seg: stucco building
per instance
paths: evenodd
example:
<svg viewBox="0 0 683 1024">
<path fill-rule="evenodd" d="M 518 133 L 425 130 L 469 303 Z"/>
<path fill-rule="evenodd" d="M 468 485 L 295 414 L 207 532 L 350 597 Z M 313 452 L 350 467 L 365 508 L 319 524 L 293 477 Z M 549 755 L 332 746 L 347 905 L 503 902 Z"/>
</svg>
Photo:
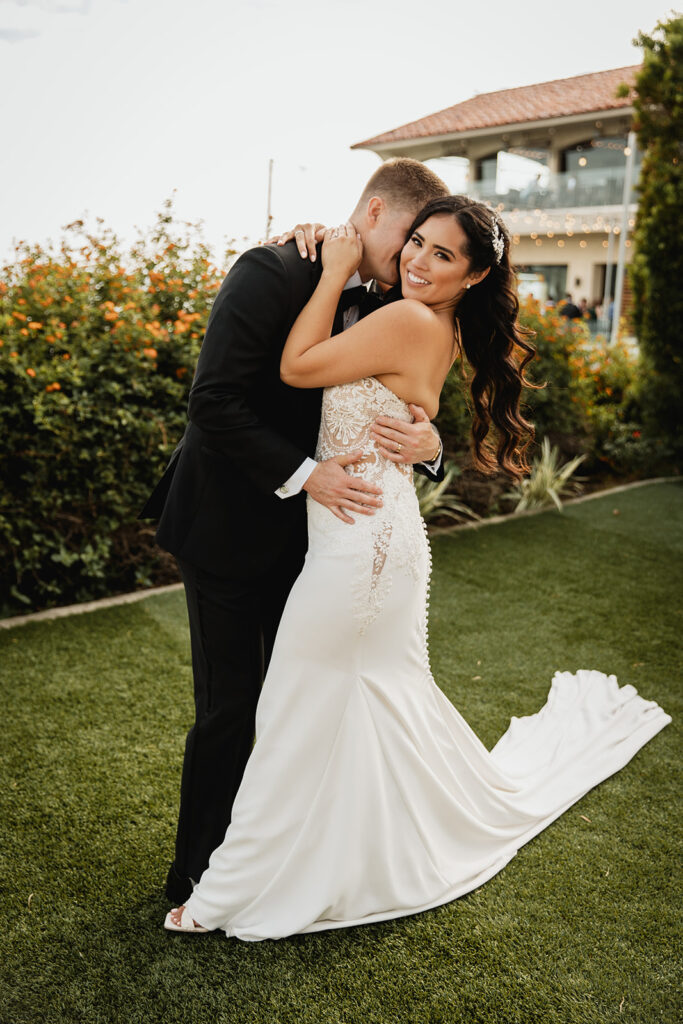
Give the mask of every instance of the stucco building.
<svg viewBox="0 0 683 1024">
<path fill-rule="evenodd" d="M 576 299 L 598 300 L 612 291 L 623 207 L 629 133 L 633 114 L 631 94 L 638 65 L 474 96 L 475 97 L 357 144 L 353 148 L 374 150 L 382 159 L 406 155 L 427 162 L 453 189 L 490 202 L 500 210 L 514 241 L 513 259 L 520 272 L 520 291 L 530 291 L 542 299 L 560 300 L 567 290 Z M 628 194 L 628 229 L 634 226 L 637 203 L 633 187 Z M 632 184 L 637 182 L 640 160 L 636 152 Z M 629 87 L 629 94 L 619 98 L 616 91 L 623 82 Z M 626 240 L 626 261 L 630 258 L 630 239 Z"/>
</svg>

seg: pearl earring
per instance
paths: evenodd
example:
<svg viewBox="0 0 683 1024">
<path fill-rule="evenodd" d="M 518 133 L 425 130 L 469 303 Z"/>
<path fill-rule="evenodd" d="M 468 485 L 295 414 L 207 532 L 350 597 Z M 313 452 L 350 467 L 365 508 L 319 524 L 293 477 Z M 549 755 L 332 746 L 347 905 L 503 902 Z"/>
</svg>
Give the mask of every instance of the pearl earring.
<svg viewBox="0 0 683 1024">
<path fill-rule="evenodd" d="M 466 286 L 466 289 L 470 290 L 469 289 L 471 288 L 471 284 L 469 282 Z"/>
</svg>

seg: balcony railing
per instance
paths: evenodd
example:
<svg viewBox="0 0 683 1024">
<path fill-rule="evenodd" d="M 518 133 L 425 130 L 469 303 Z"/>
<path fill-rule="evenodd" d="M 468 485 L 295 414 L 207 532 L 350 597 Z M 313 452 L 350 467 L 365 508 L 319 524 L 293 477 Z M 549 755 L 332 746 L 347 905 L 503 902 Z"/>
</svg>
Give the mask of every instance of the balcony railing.
<svg viewBox="0 0 683 1024">
<path fill-rule="evenodd" d="M 543 184 L 535 181 L 521 188 L 496 189 L 495 181 L 470 182 L 466 187 L 467 194 L 495 205 L 502 203 L 506 210 L 521 209 L 525 210 L 613 206 L 622 204 L 625 173 L 625 167 L 610 168 L 582 169 L 577 171 L 549 174 Z M 639 171 L 636 167 L 629 202 L 634 204 L 638 201 L 635 188 Z"/>
</svg>

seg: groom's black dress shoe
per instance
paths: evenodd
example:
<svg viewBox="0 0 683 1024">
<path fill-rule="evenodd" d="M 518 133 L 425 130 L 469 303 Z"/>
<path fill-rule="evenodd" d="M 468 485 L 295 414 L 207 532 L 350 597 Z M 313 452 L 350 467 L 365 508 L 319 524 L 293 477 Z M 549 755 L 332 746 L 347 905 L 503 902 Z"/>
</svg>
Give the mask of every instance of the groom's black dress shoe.
<svg viewBox="0 0 683 1024">
<path fill-rule="evenodd" d="M 191 894 L 193 888 L 191 880 L 188 876 L 182 876 L 176 871 L 175 864 L 171 864 L 168 874 L 165 889 L 166 895 L 170 901 L 177 905 L 184 905 Z"/>
</svg>

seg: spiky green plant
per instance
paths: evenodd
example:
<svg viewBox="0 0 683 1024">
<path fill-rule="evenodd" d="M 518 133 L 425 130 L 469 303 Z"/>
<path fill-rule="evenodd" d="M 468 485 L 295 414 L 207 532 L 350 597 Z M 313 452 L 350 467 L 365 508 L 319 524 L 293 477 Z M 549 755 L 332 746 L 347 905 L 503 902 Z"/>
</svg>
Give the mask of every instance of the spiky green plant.
<svg viewBox="0 0 683 1024">
<path fill-rule="evenodd" d="M 517 482 L 511 490 L 504 495 L 504 500 L 517 501 L 513 513 L 519 513 L 530 509 L 544 507 L 553 503 L 561 512 L 562 508 L 562 496 L 580 493 L 583 488 L 579 478 L 571 479 L 577 468 L 586 459 L 585 455 L 577 456 L 560 466 L 560 452 L 556 446 L 551 447 L 549 440 L 546 436 L 542 442 L 540 455 L 534 458 L 530 475 Z"/>
<path fill-rule="evenodd" d="M 454 495 L 448 492 L 448 488 L 455 476 L 461 472 L 453 462 L 446 462 L 444 469 L 444 479 L 438 483 L 420 474 L 416 474 L 414 480 L 421 514 L 426 523 L 439 516 L 448 517 L 458 521 L 468 518 L 478 520 L 482 518 Z"/>
</svg>

